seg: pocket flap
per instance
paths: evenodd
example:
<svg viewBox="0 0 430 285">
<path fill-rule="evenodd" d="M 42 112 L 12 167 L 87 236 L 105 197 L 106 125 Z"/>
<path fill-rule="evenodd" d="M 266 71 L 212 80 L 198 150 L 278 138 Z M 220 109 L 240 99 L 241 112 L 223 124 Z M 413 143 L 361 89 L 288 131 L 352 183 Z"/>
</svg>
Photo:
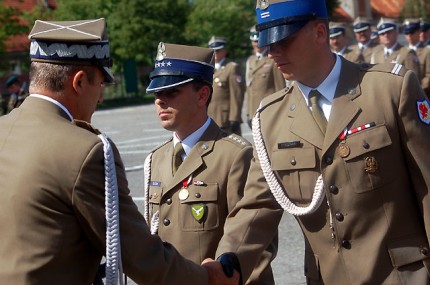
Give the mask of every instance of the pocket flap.
<svg viewBox="0 0 430 285">
<path fill-rule="evenodd" d="M 428 258 L 429 248 L 426 240 L 419 236 L 413 237 L 408 237 L 388 242 L 388 249 L 391 260 L 394 267 L 400 267 L 404 265 L 410 264 Z"/>
<path fill-rule="evenodd" d="M 187 198 L 187 199 L 181 201 L 182 204 L 187 203 L 214 202 L 218 200 L 218 184 L 214 183 L 210 184 L 205 185 L 207 186 L 196 186 L 192 185 L 188 188 L 189 194 Z"/>
<path fill-rule="evenodd" d="M 316 164 L 316 156 L 314 147 L 303 147 L 299 148 L 278 149 L 274 151 L 272 156 L 270 157 L 272 170 L 289 170 L 306 169 L 315 168 Z"/>
</svg>

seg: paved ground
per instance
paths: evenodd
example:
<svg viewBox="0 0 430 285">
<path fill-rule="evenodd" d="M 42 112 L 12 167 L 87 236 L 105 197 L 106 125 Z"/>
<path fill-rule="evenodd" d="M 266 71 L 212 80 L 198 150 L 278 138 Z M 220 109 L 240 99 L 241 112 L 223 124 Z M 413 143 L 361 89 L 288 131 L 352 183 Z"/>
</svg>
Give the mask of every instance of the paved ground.
<svg viewBox="0 0 430 285">
<path fill-rule="evenodd" d="M 98 111 L 93 115 L 93 125 L 112 138 L 118 147 L 125 165 L 132 195 L 137 205 L 142 209 L 141 197 L 143 192 L 143 163 L 146 156 L 150 150 L 170 137 L 171 133 L 162 129 L 155 115 L 155 110 L 152 104 L 140 106 Z M 303 238 L 299 228 L 293 217 L 285 213 L 279 228 L 280 238 L 278 255 L 273 263 L 276 284 L 305 284 L 305 280 L 303 274 Z M 251 131 L 246 124 L 242 124 L 242 132 L 244 137 L 252 141 Z M 129 280 L 128 284 L 136 284 Z"/>
</svg>

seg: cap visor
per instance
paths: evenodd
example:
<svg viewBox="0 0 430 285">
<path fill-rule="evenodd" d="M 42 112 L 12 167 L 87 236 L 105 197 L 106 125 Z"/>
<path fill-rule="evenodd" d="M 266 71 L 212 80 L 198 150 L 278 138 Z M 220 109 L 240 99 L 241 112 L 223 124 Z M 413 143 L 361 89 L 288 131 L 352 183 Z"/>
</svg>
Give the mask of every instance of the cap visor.
<svg viewBox="0 0 430 285">
<path fill-rule="evenodd" d="M 258 47 L 262 47 L 275 43 L 288 37 L 296 32 L 306 25 L 309 21 L 299 21 L 301 22 L 296 22 L 282 25 L 276 26 L 263 30 L 259 32 Z"/>
<path fill-rule="evenodd" d="M 172 88 L 190 82 L 195 79 L 192 78 L 180 76 L 159 76 L 153 78 L 150 83 L 146 90 L 146 93 L 153 93 Z"/>
<path fill-rule="evenodd" d="M 108 67 L 102 67 L 101 69 L 105 77 L 105 83 L 109 83 L 110 84 L 115 83 L 115 81 L 114 77 L 112 73 Z"/>
</svg>

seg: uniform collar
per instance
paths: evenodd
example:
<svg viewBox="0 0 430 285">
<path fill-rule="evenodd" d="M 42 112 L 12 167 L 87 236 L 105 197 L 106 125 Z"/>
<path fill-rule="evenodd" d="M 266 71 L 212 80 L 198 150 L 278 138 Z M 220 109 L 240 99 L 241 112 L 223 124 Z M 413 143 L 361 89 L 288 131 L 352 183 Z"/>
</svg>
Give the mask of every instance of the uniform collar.
<svg viewBox="0 0 430 285">
<path fill-rule="evenodd" d="M 184 139 L 182 142 L 177 138 L 176 133 L 173 134 L 173 142 L 174 146 L 178 143 L 182 143 L 185 153 L 187 156 L 189 154 L 191 150 L 194 146 L 199 140 L 210 124 L 212 118 L 208 117 L 204 124 L 197 130 Z"/>
<path fill-rule="evenodd" d="M 32 94 L 29 96 L 34 97 L 35 97 L 52 102 L 53 103 L 63 110 L 68 116 L 71 121 L 75 120 L 74 119 L 73 117 L 66 107 L 57 101 L 50 97 L 44 95 L 38 94 Z"/>
</svg>

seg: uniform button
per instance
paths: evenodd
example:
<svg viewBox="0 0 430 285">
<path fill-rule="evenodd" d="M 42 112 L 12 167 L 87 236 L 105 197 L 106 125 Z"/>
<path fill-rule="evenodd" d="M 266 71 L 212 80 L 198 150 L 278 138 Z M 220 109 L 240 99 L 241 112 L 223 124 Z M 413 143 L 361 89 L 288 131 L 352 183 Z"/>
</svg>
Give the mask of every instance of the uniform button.
<svg viewBox="0 0 430 285">
<path fill-rule="evenodd" d="M 329 188 L 330 193 L 334 194 L 338 194 L 339 190 L 337 186 L 333 185 L 330 185 Z"/>
<path fill-rule="evenodd" d="M 169 219 L 165 219 L 164 218 L 163 223 L 165 226 L 169 226 L 170 224 L 170 220 Z"/>
<path fill-rule="evenodd" d="M 343 248 L 348 249 L 352 248 L 351 247 L 351 245 L 349 241 L 347 240 L 342 240 L 342 244 L 341 242 Z"/>
<path fill-rule="evenodd" d="M 325 160 L 325 161 L 327 165 L 331 165 L 333 162 L 333 158 L 331 156 L 327 156 Z"/>
<path fill-rule="evenodd" d="M 365 149 L 369 149 L 370 146 L 367 141 L 363 141 L 363 146 Z"/>
<path fill-rule="evenodd" d="M 172 199 L 170 198 L 169 197 L 166 201 L 166 202 L 168 205 L 172 204 Z"/>
<path fill-rule="evenodd" d="M 201 194 L 200 193 L 196 193 L 195 196 L 196 198 L 200 198 L 201 196 Z"/>
<path fill-rule="evenodd" d="M 335 214 L 336 219 L 339 221 L 343 221 L 344 219 L 344 215 L 342 213 L 338 212 Z"/>
<path fill-rule="evenodd" d="M 423 248 L 422 247 L 420 251 L 421 253 L 422 254 L 426 256 L 428 255 L 428 248 L 424 247 Z"/>
<path fill-rule="evenodd" d="M 295 161 L 297 160 L 293 159 L 291 161 L 291 165 L 295 166 L 297 162 Z"/>
</svg>

